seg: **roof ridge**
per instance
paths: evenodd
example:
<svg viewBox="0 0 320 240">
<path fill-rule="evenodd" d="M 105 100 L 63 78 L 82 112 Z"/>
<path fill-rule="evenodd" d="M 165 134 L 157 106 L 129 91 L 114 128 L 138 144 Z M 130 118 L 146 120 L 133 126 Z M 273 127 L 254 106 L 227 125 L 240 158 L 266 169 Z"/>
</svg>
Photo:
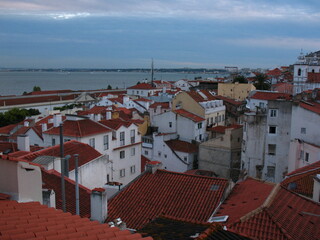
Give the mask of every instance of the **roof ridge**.
<svg viewBox="0 0 320 240">
<path fill-rule="evenodd" d="M 262 207 L 270 207 L 271 204 L 275 198 L 280 189 L 281 186 L 278 182 L 278 184 L 276 184 L 267 198 L 262 205 Z"/>
<path fill-rule="evenodd" d="M 187 173 L 183 172 L 176 172 L 168 170 L 163 169 L 159 169 L 156 171 L 159 171 L 168 173 L 176 175 L 185 175 L 194 177 L 203 178 L 214 179 L 219 180 L 223 180 L 228 181 L 228 179 L 216 177 L 205 176 L 192 174 Z"/>
</svg>

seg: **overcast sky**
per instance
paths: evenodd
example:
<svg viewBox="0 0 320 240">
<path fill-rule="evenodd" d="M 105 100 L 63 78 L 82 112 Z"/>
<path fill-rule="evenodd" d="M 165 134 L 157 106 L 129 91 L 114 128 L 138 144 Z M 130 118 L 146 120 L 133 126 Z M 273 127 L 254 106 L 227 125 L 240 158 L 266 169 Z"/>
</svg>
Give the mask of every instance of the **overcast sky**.
<svg viewBox="0 0 320 240">
<path fill-rule="evenodd" d="M 301 50 L 306 53 L 320 50 L 320 0 L 314 0 L 151 0 L 5 0 L 0 0 L 0 67 L 19 67 L 52 68 L 77 67 L 116 68 L 149 67 L 153 57 L 156 68 L 165 67 L 194 67 L 223 68 L 227 66 L 271 68 L 294 63 Z"/>
</svg>

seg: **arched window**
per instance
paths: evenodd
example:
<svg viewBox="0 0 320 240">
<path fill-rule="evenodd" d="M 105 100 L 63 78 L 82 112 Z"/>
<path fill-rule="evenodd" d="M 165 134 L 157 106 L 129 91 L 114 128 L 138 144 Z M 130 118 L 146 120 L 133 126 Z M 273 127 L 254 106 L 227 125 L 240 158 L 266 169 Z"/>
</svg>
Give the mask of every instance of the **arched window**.
<svg viewBox="0 0 320 240">
<path fill-rule="evenodd" d="M 301 76 L 301 69 L 299 67 L 298 72 L 298 76 Z"/>
</svg>

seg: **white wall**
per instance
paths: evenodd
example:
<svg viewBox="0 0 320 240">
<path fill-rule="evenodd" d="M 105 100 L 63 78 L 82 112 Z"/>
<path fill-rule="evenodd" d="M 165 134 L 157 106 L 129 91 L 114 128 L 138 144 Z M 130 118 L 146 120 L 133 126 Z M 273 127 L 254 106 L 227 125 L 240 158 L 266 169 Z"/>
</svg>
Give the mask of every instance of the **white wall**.
<svg viewBox="0 0 320 240">
<path fill-rule="evenodd" d="M 172 133 L 177 131 L 176 120 L 176 114 L 170 111 L 169 112 L 165 112 L 161 114 L 153 116 L 152 122 L 152 126 L 154 126 L 158 127 L 158 132 L 165 133 Z M 169 123 L 171 122 L 171 128 L 169 124 Z"/>
</svg>

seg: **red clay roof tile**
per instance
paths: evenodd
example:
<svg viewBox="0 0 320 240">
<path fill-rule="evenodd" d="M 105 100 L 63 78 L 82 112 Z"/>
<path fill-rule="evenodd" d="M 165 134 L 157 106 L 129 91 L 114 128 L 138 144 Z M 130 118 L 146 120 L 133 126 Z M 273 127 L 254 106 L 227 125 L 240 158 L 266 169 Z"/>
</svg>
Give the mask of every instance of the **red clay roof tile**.
<svg viewBox="0 0 320 240">
<path fill-rule="evenodd" d="M 181 116 L 185 117 L 186 118 L 190 119 L 195 122 L 200 122 L 205 121 L 205 119 L 192 113 L 187 111 L 183 109 L 176 109 L 178 110 L 174 110 L 174 112 Z"/>
<path fill-rule="evenodd" d="M 252 99 L 267 100 L 275 100 L 282 99 L 289 100 L 293 97 L 290 94 L 274 92 L 266 92 L 256 91 L 251 97 Z"/>
<path fill-rule="evenodd" d="M 89 119 L 85 119 L 76 121 L 69 120 L 65 120 L 63 123 L 63 132 L 64 136 L 77 137 L 83 137 L 110 132 L 111 130 L 100 124 L 96 122 Z M 47 134 L 54 135 L 59 135 L 60 133 L 60 128 L 58 127 L 54 127 L 44 132 Z"/>
<path fill-rule="evenodd" d="M 140 234 L 132 234 L 128 231 L 121 231 L 115 227 L 111 228 L 106 224 L 101 224 L 94 221 L 90 221 L 87 219 L 82 219 L 75 215 L 73 216 L 68 213 L 64 213 L 53 208 L 49 208 L 45 205 L 41 205 L 37 202 L 19 203 L 15 201 L 3 200 L 0 203 L 0 229 L 0 239 L 41 239 L 45 240 L 84 239 L 89 239 L 96 240 L 101 239 L 105 240 L 136 239 L 152 240 L 152 238 L 142 238 Z M 11 216 L 20 216 L 23 212 L 23 219 L 18 218 L 8 218 L 5 212 L 10 212 Z M 26 220 L 26 224 L 21 224 L 22 220 Z M 35 220 L 41 222 L 40 227 L 36 226 L 39 224 Z M 39 211 L 43 213 L 42 215 L 38 215 Z"/>
<path fill-rule="evenodd" d="M 221 200 L 229 181 L 224 179 L 198 176 L 181 173 L 171 172 L 163 170 L 158 170 L 153 174 L 147 171 L 125 188 L 109 201 L 108 206 L 108 217 L 107 221 L 120 217 L 126 223 L 129 228 L 140 229 L 154 218 L 164 214 L 168 216 L 184 219 L 187 221 L 195 221 L 206 222 L 209 218 Z M 210 190 L 213 185 L 219 186 L 217 190 Z"/>
</svg>

